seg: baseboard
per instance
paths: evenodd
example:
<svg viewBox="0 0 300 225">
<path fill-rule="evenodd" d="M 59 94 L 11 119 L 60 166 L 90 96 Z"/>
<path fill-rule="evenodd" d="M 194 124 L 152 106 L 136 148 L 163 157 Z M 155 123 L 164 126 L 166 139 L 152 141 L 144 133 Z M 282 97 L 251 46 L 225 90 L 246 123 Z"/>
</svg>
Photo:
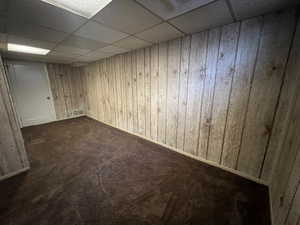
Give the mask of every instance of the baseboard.
<svg viewBox="0 0 300 225">
<path fill-rule="evenodd" d="M 191 154 L 175 148 L 165 144 L 158 142 L 139 134 L 128 131 L 124 129 L 113 126 L 112 125 L 105 122 L 99 120 L 93 116 L 91 115 L 85 115 L 88 117 L 99 122 L 109 126 L 125 132 L 139 137 L 151 142 L 159 145 L 169 149 L 176 152 L 194 159 L 207 164 L 221 169 L 239 176 L 252 181 L 259 184 L 269 187 L 268 183 L 262 180 L 252 176 L 236 170 L 226 167 L 223 166 L 214 162 L 195 156 Z"/>
<path fill-rule="evenodd" d="M 47 122 L 34 125 L 26 126 L 22 127 L 22 128 L 34 126 L 38 126 L 40 125 L 52 123 L 66 120 L 73 119 L 81 117 L 88 116 L 85 114 L 81 114 L 79 115 L 73 116 L 66 118 L 60 119 L 56 119 L 52 121 Z"/>
<path fill-rule="evenodd" d="M 81 117 L 88 116 L 85 114 L 81 114 L 79 115 L 73 116 L 66 118 L 61 119 L 57 119 L 54 121 L 51 122 L 65 121 L 63 120 L 73 119 Z"/>
<path fill-rule="evenodd" d="M 30 168 L 31 167 L 27 167 L 23 168 L 19 170 L 5 175 L 0 177 L 0 181 L 2 181 L 9 178 L 20 174 L 29 170 Z"/>
</svg>

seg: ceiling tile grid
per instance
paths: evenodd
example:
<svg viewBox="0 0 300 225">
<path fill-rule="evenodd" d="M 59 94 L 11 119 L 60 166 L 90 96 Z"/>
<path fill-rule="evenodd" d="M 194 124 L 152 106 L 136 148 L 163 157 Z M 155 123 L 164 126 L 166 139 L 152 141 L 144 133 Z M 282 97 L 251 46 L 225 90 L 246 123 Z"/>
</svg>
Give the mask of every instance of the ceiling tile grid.
<svg viewBox="0 0 300 225">
<path fill-rule="evenodd" d="M 5 42 L 17 42 L 14 44 L 20 44 L 49 49 L 52 51 L 46 56 L 34 56 L 30 55 L 26 58 L 54 61 L 56 59 L 63 62 L 71 62 L 95 60 L 136 49 L 145 47 L 152 44 L 177 38 L 186 34 L 197 32 L 236 21 L 287 7 L 296 4 L 299 0 L 174 0 L 114 0 L 89 20 L 78 15 L 38 0 L 0 0 L 0 32 L 6 36 L 1 41 L 1 50 L 5 51 Z M 18 58 L 27 57 L 22 54 L 16 54 Z M 11 58 L 15 53 L 5 54 Z"/>
<path fill-rule="evenodd" d="M 131 37 L 126 38 L 114 43 L 115 46 L 126 49 L 131 50 L 145 47 L 150 45 L 153 43 L 147 42 L 145 41 L 137 38 L 133 36 L 129 36 Z"/>
<path fill-rule="evenodd" d="M 110 4 L 100 11 L 94 18 L 94 20 L 113 28 L 129 34 L 134 34 L 144 30 L 162 22 L 162 19 L 156 16 L 148 10 L 144 8 L 133 0 L 113 0 Z"/>
<path fill-rule="evenodd" d="M 175 17 L 194 9 L 205 5 L 214 1 L 216 0 L 161 0 L 163 1 L 155 0 L 137 0 L 137 2 L 138 2 L 153 12 L 157 15 L 158 15 L 165 20 L 167 20 Z"/>
<path fill-rule="evenodd" d="M 107 46 L 103 48 L 99 49 L 103 52 L 117 54 L 123 53 L 129 51 L 126 49 L 122 48 L 111 45 L 110 45 L 108 46 Z"/>
<path fill-rule="evenodd" d="M 89 21 L 89 22 L 82 26 L 79 30 L 75 32 L 76 35 L 93 40 L 98 41 L 104 42 L 105 43 L 112 43 L 124 38 L 128 36 L 129 35 L 118 31 L 104 26 L 98 23 L 93 21 Z"/>
<path fill-rule="evenodd" d="M 70 36 L 62 42 L 61 41 L 60 45 L 64 45 L 66 46 L 79 48 L 84 49 L 94 50 L 99 48 L 107 46 L 109 44 L 102 42 L 93 40 L 81 37 L 74 35 L 72 35 Z"/>
<path fill-rule="evenodd" d="M 177 38 L 184 35 L 184 33 L 183 33 L 174 27 L 169 24 L 165 22 L 161 24 L 160 24 L 149 29 L 140 33 L 136 34 L 135 36 L 146 41 L 153 42 L 151 43 L 156 43 L 165 41 Z"/>
<path fill-rule="evenodd" d="M 228 6 L 225 0 L 220 0 L 213 3 L 207 5 L 198 9 L 194 10 L 191 12 L 180 16 L 170 20 L 170 23 L 177 27 L 181 30 L 187 33 L 192 33 L 200 31 L 233 22 L 234 20 L 231 14 Z"/>
<path fill-rule="evenodd" d="M 83 55 L 87 54 L 91 51 L 90 49 L 86 49 L 74 47 L 72 47 L 61 45 L 59 45 L 55 47 L 52 51 L 54 51 L 66 54 Z"/>
<path fill-rule="evenodd" d="M 87 19 L 51 5 L 46 3 L 39 0 L 10 0 L 9 5 L 9 17 L 8 15 L 9 20 L 16 20 L 21 21 L 24 23 L 30 23 L 42 26 L 47 28 L 52 29 L 63 32 L 69 33 L 74 31 L 82 25 L 87 21 Z"/>
<path fill-rule="evenodd" d="M 103 58 L 109 57 L 114 55 L 114 53 L 109 53 L 101 51 L 101 49 L 99 50 L 93 51 L 88 54 L 84 55 L 85 56 L 80 56 L 80 57 L 76 59 L 79 61 L 87 62 L 91 61 L 95 61 Z"/>
<path fill-rule="evenodd" d="M 245 19 L 251 17 L 258 16 L 263 14 L 281 9 L 292 6 L 297 4 L 299 5 L 300 4 L 300 0 L 250 0 L 229 0 L 233 9 L 235 15 L 238 20 Z"/>
</svg>

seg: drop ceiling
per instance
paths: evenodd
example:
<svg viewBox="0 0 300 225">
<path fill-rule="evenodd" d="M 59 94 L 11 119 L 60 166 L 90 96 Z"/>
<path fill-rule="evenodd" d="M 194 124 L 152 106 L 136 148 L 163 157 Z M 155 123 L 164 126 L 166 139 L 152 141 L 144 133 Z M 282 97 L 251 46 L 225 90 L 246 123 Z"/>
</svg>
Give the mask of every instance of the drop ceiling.
<svg viewBox="0 0 300 225">
<path fill-rule="evenodd" d="M 145 47 L 160 42 L 173 39 L 191 33 L 200 31 L 277 10 L 296 5 L 297 0 L 114 0 L 94 16 L 89 19 L 46 3 L 40 0 L 0 0 L 0 47 L 3 55 L 8 58 L 22 60 L 30 60 L 48 62 L 67 63 L 90 62 L 139 48 Z M 7 52 L 7 42 L 24 45 L 29 45 L 34 47 L 50 49 L 50 53 L 45 56 Z"/>
</svg>

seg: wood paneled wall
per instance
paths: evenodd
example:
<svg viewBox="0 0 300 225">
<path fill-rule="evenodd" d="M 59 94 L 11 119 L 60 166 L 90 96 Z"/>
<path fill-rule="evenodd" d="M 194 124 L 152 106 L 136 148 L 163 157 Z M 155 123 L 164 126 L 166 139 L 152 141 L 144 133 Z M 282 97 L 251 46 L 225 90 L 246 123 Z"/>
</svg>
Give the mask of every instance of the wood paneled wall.
<svg viewBox="0 0 300 225">
<path fill-rule="evenodd" d="M 300 159 L 298 134 L 300 129 L 298 122 L 300 110 L 298 100 L 300 94 L 299 23 L 295 10 L 288 10 L 246 20 L 213 29 L 109 58 L 91 64 L 85 68 L 87 91 L 88 115 L 98 120 L 119 128 L 135 133 L 202 158 L 262 180 L 271 184 L 274 218 L 276 225 L 299 225 L 299 208 L 300 190 L 299 163 Z"/>
<path fill-rule="evenodd" d="M 300 22 L 299 20 L 287 66 L 285 80 L 282 89 L 275 122 L 277 124 L 275 132 L 281 132 L 286 136 L 284 137 L 273 141 L 272 146 L 270 145 L 272 153 L 279 148 L 282 149 L 276 160 L 276 166 L 272 171 L 272 181 L 270 187 L 274 220 L 274 225 L 300 225 L 300 141 L 299 137 L 300 129 Z"/>
<path fill-rule="evenodd" d="M 274 159 L 270 155 L 268 148 L 272 134 L 279 138 L 281 134 L 272 133 L 276 109 L 284 78 L 284 72 L 296 22 L 295 12 L 290 11 L 259 17 L 228 25 L 149 47 L 113 57 L 91 64 L 86 68 L 88 92 L 88 113 L 99 120 L 139 134 L 168 145 L 256 177 L 268 178 Z"/>
<path fill-rule="evenodd" d="M 84 115 L 86 108 L 86 88 L 85 79 L 82 68 L 76 67 L 72 67 L 68 65 L 56 64 L 48 64 L 47 66 L 50 83 L 51 88 L 53 97 L 57 120 L 65 119 L 70 118 L 77 116 Z"/>
<path fill-rule="evenodd" d="M 13 105 L 9 90 L 7 79 L 5 74 L 5 70 L 0 56 L 0 180 L 18 173 L 25 170 L 29 169 L 29 164 L 26 153 L 22 136 Z"/>
</svg>

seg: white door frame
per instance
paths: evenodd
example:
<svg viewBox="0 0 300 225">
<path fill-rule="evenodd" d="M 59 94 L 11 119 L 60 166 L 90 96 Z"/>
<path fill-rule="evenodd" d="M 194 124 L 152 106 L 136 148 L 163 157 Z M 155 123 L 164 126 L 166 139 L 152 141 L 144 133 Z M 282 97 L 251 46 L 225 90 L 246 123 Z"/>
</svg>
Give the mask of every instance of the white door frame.
<svg viewBox="0 0 300 225">
<path fill-rule="evenodd" d="M 6 62 L 9 67 L 8 70 L 8 78 L 11 91 L 15 82 L 14 82 L 16 78 L 16 74 L 15 70 L 14 65 L 35 65 L 42 66 L 46 75 L 46 80 L 48 89 L 50 96 L 50 100 L 47 101 L 49 105 L 50 112 L 52 121 L 56 121 L 56 113 L 54 105 L 52 89 L 51 88 L 49 76 L 47 68 L 45 63 L 30 62 L 20 61 L 10 60 Z M 20 112 L 19 114 L 17 105 L 16 98 L 14 91 L 13 90 L 11 94 L 13 99 L 13 100 L 15 103 L 16 107 L 16 111 L 18 118 L 18 122 L 19 120 L 20 127 L 24 127 L 23 123 L 21 119 Z M 46 123 L 50 121 L 48 121 L 40 122 L 42 123 Z"/>
</svg>

